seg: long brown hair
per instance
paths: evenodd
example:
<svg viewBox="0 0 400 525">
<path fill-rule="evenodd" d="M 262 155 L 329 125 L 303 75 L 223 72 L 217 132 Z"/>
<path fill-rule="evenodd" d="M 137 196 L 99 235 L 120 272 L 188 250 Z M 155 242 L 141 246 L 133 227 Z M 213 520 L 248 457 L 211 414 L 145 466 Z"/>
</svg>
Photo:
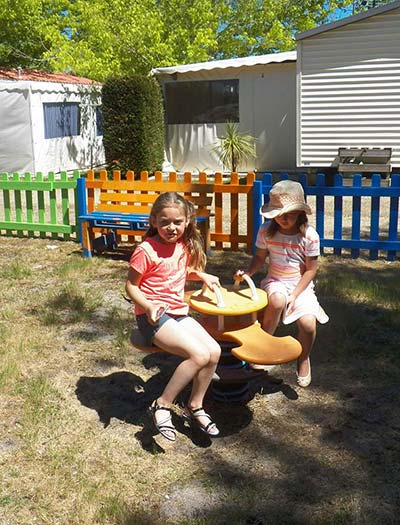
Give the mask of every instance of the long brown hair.
<svg viewBox="0 0 400 525">
<path fill-rule="evenodd" d="M 194 205 L 189 201 L 185 199 L 179 194 L 175 192 L 164 192 L 157 197 L 151 209 L 150 216 L 150 226 L 145 235 L 144 238 L 152 237 L 158 234 L 158 230 L 151 223 L 164 208 L 174 206 L 181 207 L 188 222 L 182 238 L 189 253 L 189 266 L 196 270 L 204 270 L 206 263 L 206 256 L 203 249 L 202 238 L 200 233 L 196 226 L 196 217 Z"/>
<path fill-rule="evenodd" d="M 308 219 L 306 213 L 301 210 L 297 218 L 296 225 L 298 230 L 304 237 L 308 226 Z M 272 218 L 266 230 L 266 234 L 267 238 L 271 239 L 279 229 L 278 223 Z"/>
</svg>

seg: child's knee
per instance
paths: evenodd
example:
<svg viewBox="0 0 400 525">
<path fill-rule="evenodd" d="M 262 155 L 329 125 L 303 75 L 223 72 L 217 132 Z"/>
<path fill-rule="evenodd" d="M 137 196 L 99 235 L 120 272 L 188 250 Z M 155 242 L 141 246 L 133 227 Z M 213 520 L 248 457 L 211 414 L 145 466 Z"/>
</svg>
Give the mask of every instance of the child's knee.
<svg viewBox="0 0 400 525">
<path fill-rule="evenodd" d="M 220 359 L 221 353 L 221 348 L 219 344 L 215 341 L 215 343 L 210 349 L 210 358 L 211 362 L 216 363 L 218 363 Z"/>
<path fill-rule="evenodd" d="M 275 293 L 268 297 L 268 304 L 267 308 L 269 308 L 276 311 L 281 311 L 285 308 L 286 304 L 286 300 L 285 296 L 279 293 Z"/>
<path fill-rule="evenodd" d="M 194 355 L 193 359 L 200 368 L 202 368 L 210 364 L 210 363 L 217 364 L 220 358 L 221 353 L 221 349 L 219 344 L 215 340 L 215 344 L 201 348 L 201 350 Z"/>
<path fill-rule="evenodd" d="M 206 351 L 200 351 L 191 356 L 192 361 L 197 365 L 199 369 L 203 368 L 209 364 L 210 360 L 210 354 Z"/>
<path fill-rule="evenodd" d="M 298 324 L 299 330 L 304 332 L 305 334 L 310 335 L 315 335 L 316 333 L 316 320 L 314 316 L 306 316 L 299 319 Z"/>
</svg>

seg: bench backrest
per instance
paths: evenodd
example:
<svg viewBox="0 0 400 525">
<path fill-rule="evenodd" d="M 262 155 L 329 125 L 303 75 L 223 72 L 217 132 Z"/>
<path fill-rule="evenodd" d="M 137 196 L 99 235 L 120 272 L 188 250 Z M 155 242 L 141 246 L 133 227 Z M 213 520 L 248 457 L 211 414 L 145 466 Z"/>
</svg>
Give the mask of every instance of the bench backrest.
<svg viewBox="0 0 400 525">
<path fill-rule="evenodd" d="M 210 215 L 213 193 L 213 184 L 207 184 L 190 183 L 180 182 L 160 181 L 135 182 L 124 180 L 118 181 L 104 181 L 100 188 L 99 202 L 96 206 L 96 211 L 139 214 L 150 214 L 152 204 L 161 193 L 168 191 L 172 191 L 177 192 L 193 203 L 196 209 L 196 216 L 207 217 Z"/>
</svg>

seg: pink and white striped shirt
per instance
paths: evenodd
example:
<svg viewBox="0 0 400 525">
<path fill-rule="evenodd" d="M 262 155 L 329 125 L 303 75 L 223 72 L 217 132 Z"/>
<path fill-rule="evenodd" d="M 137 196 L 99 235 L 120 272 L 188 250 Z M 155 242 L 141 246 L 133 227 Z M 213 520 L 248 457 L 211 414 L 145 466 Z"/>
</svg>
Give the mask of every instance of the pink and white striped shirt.
<svg viewBox="0 0 400 525">
<path fill-rule="evenodd" d="M 260 228 L 257 236 L 256 247 L 268 251 L 269 259 L 269 264 L 267 277 L 271 279 L 282 281 L 287 287 L 290 290 L 294 289 L 305 270 L 305 261 L 307 257 L 320 256 L 320 244 L 319 235 L 313 227 L 308 226 L 304 236 L 300 233 L 292 235 L 286 235 L 277 231 L 272 238 L 268 238 L 266 233 L 267 225 L 265 222 Z"/>
<path fill-rule="evenodd" d="M 263 224 L 259 230 L 256 242 L 257 248 L 268 251 L 269 262 L 267 276 L 260 282 L 260 287 L 266 291 L 269 297 L 274 293 L 284 294 L 286 301 L 297 285 L 306 268 L 306 257 L 320 256 L 320 244 L 319 235 L 313 227 L 308 226 L 305 235 L 300 234 L 288 235 L 276 232 L 272 238 L 268 238 L 266 232 L 267 224 Z M 283 324 L 289 324 L 306 315 L 314 315 L 320 323 L 326 323 L 329 318 L 319 304 L 314 291 L 314 284 L 312 280 L 305 290 L 297 297 L 291 312 L 287 315 L 285 310 L 282 315 Z"/>
</svg>

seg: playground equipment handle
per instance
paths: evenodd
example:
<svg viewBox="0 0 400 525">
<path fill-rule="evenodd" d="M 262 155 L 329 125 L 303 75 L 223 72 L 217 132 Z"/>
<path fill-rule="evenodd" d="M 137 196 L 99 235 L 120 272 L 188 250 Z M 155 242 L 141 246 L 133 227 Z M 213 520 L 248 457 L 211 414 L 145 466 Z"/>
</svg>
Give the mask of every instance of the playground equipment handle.
<svg viewBox="0 0 400 525">
<path fill-rule="evenodd" d="M 213 285 L 213 290 L 216 296 L 217 302 L 217 307 L 220 308 L 225 308 L 225 303 L 223 299 L 220 287 L 216 284 Z M 204 293 L 207 288 L 206 284 L 205 286 L 204 284 L 202 288 L 202 293 Z"/>
<path fill-rule="evenodd" d="M 250 289 L 251 293 L 251 299 L 254 301 L 258 301 L 259 298 L 256 289 L 254 282 L 249 275 L 245 274 L 243 274 L 242 278 L 248 285 Z M 239 288 L 240 280 L 241 279 L 236 279 L 235 281 L 234 288 Z"/>
<path fill-rule="evenodd" d="M 251 300 L 258 301 L 259 299 L 254 282 L 249 275 L 243 274 L 243 280 L 245 280 L 249 287 L 251 292 Z M 213 285 L 213 290 L 216 296 L 217 302 L 217 308 L 225 308 L 226 305 L 223 299 L 220 287 L 216 284 Z M 240 279 L 236 279 L 234 284 L 234 288 L 239 288 Z M 207 286 L 204 284 L 202 288 L 202 293 L 206 292 Z"/>
</svg>

